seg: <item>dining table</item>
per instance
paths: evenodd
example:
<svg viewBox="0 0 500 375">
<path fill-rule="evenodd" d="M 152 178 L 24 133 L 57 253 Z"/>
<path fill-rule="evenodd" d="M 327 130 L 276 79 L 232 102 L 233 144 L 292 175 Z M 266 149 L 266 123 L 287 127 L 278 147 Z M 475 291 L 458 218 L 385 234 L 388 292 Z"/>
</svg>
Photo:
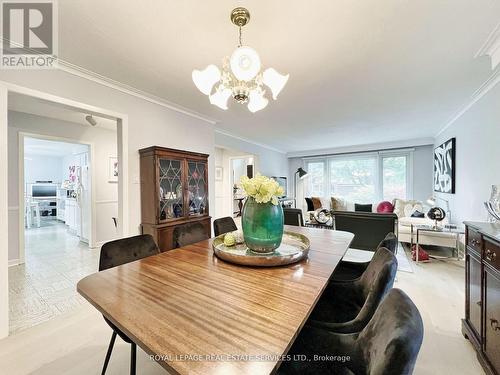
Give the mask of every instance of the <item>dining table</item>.
<svg viewBox="0 0 500 375">
<path fill-rule="evenodd" d="M 252 267 L 236 265 L 217 258 L 212 249 L 212 238 L 89 275 L 78 282 L 77 289 L 82 296 L 148 354 L 150 359 L 156 361 L 170 374 L 266 374 L 275 373 L 282 362 L 290 359 L 287 354 L 329 281 L 330 277 L 349 247 L 354 235 L 350 232 L 291 226 L 285 226 L 285 231 L 296 232 L 307 236 L 311 242 L 308 257 L 297 263 L 278 267 Z"/>
</svg>

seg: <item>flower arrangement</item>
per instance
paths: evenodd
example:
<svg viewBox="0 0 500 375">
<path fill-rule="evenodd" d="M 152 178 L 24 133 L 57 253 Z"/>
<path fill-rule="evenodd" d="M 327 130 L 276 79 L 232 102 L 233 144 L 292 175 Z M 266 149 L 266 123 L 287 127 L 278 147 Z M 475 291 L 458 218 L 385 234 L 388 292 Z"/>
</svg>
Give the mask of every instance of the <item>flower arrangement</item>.
<svg viewBox="0 0 500 375">
<path fill-rule="evenodd" d="M 284 195 L 284 190 L 274 179 L 258 174 L 253 178 L 249 178 L 246 176 L 241 176 L 240 183 L 247 196 L 254 198 L 257 203 L 266 203 L 270 202 L 274 205 L 278 205 L 278 197 Z"/>
</svg>

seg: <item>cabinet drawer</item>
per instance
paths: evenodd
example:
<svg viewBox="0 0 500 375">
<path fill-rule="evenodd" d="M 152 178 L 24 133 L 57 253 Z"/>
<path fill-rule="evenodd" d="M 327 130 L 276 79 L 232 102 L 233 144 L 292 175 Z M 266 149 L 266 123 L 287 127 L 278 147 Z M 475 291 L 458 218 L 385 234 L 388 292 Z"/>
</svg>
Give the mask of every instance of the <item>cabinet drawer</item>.
<svg viewBox="0 0 500 375">
<path fill-rule="evenodd" d="M 484 249 L 483 258 L 486 262 L 494 267 L 499 270 L 500 270 L 500 247 L 497 245 L 491 242 L 487 239 L 485 239 L 484 242 Z"/>
<path fill-rule="evenodd" d="M 484 325 L 485 323 L 485 351 L 488 358 L 497 372 L 500 371 L 500 290 L 500 280 L 488 272 L 486 272 L 486 308 Z"/>
<path fill-rule="evenodd" d="M 481 255 L 482 238 L 481 234 L 469 227 L 468 226 L 467 232 L 468 236 L 468 240 L 467 245 L 471 248 L 475 250 Z"/>
</svg>

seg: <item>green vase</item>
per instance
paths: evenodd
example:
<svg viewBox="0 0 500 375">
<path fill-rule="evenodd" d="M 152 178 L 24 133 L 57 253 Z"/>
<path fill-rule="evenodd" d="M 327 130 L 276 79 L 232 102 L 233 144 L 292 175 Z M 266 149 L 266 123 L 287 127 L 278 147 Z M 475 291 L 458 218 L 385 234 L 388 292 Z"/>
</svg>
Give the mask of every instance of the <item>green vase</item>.
<svg viewBox="0 0 500 375">
<path fill-rule="evenodd" d="M 262 253 L 268 253 L 279 247 L 281 243 L 283 234 L 284 222 L 283 210 L 280 204 L 274 206 L 271 202 L 265 203 L 257 203 L 254 198 L 248 197 L 244 205 L 242 212 L 242 227 L 245 242 L 248 248 L 255 252 Z"/>
</svg>

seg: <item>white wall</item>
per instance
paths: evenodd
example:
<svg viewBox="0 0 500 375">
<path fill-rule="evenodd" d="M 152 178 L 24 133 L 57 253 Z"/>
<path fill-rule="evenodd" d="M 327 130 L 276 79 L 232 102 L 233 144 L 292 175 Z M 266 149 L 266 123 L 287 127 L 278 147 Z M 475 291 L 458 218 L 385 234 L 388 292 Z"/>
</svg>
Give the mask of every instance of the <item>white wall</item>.
<svg viewBox="0 0 500 375">
<path fill-rule="evenodd" d="M 91 161 L 96 176 L 95 183 L 96 221 L 96 235 L 95 242 L 98 244 L 116 237 L 116 230 L 111 218 L 118 216 L 118 198 L 117 183 L 108 183 L 108 158 L 117 154 L 117 135 L 116 131 L 95 127 L 85 126 L 68 122 L 19 112 L 9 111 L 8 121 L 9 125 L 8 129 L 9 141 L 8 149 L 9 157 L 9 206 L 14 208 L 18 206 L 18 145 L 19 132 L 50 136 L 56 136 L 83 143 L 91 143 L 94 149 L 95 162 Z M 19 259 L 18 230 L 18 210 L 9 210 L 9 260 Z M 61 157 L 57 169 L 53 173 L 59 175 L 58 182 L 68 178 L 67 169 L 68 161 L 64 162 Z M 33 157 L 33 161 L 37 158 Z"/>
<path fill-rule="evenodd" d="M 139 149 L 155 145 L 210 154 L 214 153 L 214 127 L 209 123 L 115 89 L 87 79 L 59 70 L 36 70 L 31 71 L 0 71 L 0 80 L 45 92 L 116 112 L 128 115 L 128 143 L 125 147 L 129 161 L 128 169 L 129 181 L 128 191 L 129 197 L 129 234 L 139 233 L 141 218 L 140 202 Z M 213 156 L 209 160 L 209 203 L 212 208 L 214 199 L 213 170 Z"/>
<path fill-rule="evenodd" d="M 425 201 L 432 195 L 433 161 L 433 145 L 426 145 L 424 146 L 413 146 L 413 173 L 412 183 L 413 195 L 413 199 Z M 288 161 L 289 191 L 289 196 L 294 197 L 294 174 L 299 167 L 303 167 L 303 157 L 290 157 Z M 303 192 L 304 182 L 299 180 L 298 182 L 297 207 L 300 208 L 306 203 L 303 200 Z"/>
<path fill-rule="evenodd" d="M 281 176 L 285 174 L 288 169 L 288 164 L 286 154 L 246 141 L 228 136 L 217 131 L 215 134 L 215 144 L 220 147 L 231 150 L 238 150 L 239 154 L 251 154 L 256 156 L 255 164 L 255 171 L 267 176 Z"/>
<path fill-rule="evenodd" d="M 53 181 L 54 183 L 58 183 L 62 182 L 62 157 L 52 156 L 47 155 L 25 154 L 24 160 L 25 168 L 25 183 L 33 183 L 37 181 Z"/>
<path fill-rule="evenodd" d="M 487 213 L 482 203 L 490 198 L 491 185 L 500 183 L 500 84 L 497 84 L 464 114 L 436 138 L 435 147 L 451 138 L 456 136 L 456 194 L 435 194 L 450 201 L 450 208 L 453 222 L 460 223 L 465 220 L 478 221 L 486 221 Z M 438 201 L 443 208 L 443 203 Z"/>
</svg>

